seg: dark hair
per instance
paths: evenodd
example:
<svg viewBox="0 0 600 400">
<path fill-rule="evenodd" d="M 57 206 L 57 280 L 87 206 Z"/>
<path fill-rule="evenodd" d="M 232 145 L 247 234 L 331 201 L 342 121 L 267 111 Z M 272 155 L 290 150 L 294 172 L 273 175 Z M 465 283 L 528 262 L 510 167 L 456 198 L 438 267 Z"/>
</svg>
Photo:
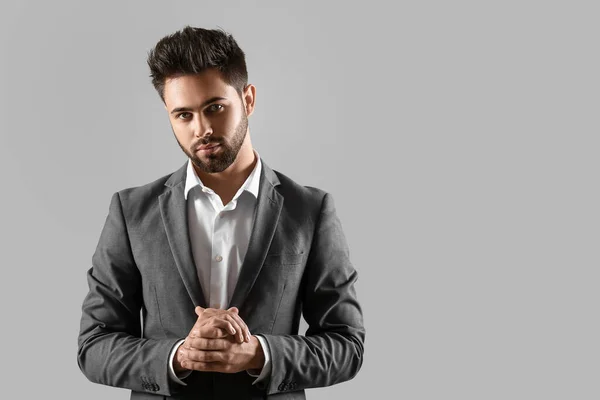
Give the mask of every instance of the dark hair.
<svg viewBox="0 0 600 400">
<path fill-rule="evenodd" d="M 214 30 L 186 26 L 181 30 L 162 38 L 148 54 L 147 62 L 151 72 L 152 83 L 164 103 L 164 87 L 166 79 L 177 76 L 200 73 L 210 68 L 214 68 L 220 71 L 223 80 L 228 84 L 234 87 L 241 96 L 248 79 L 244 52 L 240 48 L 232 35 L 220 29 Z"/>
</svg>

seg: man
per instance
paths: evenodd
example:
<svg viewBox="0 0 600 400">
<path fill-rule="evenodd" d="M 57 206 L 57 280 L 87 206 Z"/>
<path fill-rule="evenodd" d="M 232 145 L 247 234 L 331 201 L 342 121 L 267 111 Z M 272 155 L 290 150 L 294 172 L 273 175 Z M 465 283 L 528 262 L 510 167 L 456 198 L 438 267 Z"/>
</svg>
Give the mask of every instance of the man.
<svg viewBox="0 0 600 400">
<path fill-rule="evenodd" d="M 143 186 L 125 189 L 113 194 L 108 215 L 87 275 L 89 291 L 83 302 L 77 364 L 91 382 L 131 389 L 131 399 L 181 398 L 202 399 L 305 398 L 303 389 L 332 385 L 353 378 L 362 366 L 365 332 L 354 285 L 358 275 L 350 262 L 347 244 L 331 196 L 320 189 L 299 185 L 278 171 L 272 170 L 252 147 L 247 119 L 254 111 L 256 88 L 247 82 L 245 56 L 231 35 L 221 31 L 187 27 L 160 40 L 147 57 L 153 83 L 165 106 L 177 142 L 188 158 L 185 164 L 175 172 Z M 301 314 L 309 325 L 306 335 L 298 335 Z"/>
</svg>

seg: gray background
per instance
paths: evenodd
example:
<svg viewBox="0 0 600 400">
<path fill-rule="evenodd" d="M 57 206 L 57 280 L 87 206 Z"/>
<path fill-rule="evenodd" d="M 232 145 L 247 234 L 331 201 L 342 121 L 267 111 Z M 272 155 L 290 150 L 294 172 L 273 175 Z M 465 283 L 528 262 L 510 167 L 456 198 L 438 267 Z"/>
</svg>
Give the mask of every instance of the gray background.
<svg viewBox="0 0 600 400">
<path fill-rule="evenodd" d="M 257 88 L 257 107 L 249 122 L 253 143 L 268 164 L 299 182 L 332 192 L 359 275 L 358 292 L 364 308 L 367 333 L 365 360 L 360 374 L 350 382 L 307 392 L 310 399 L 363 399 L 376 393 L 388 399 L 599 399 L 598 265 L 599 213 L 598 166 L 599 100 L 598 9 L 592 1 L 546 1 L 294 2 L 278 1 L 178 2 L 4 1 L 0 7 L 0 169 L 2 174 L 1 219 L 1 311 L 2 397 L 18 393 L 18 398 L 128 398 L 128 391 L 89 383 L 77 367 L 76 356 L 81 302 L 87 291 L 85 277 L 114 191 L 152 181 L 177 169 L 186 160 L 172 134 L 165 111 L 148 78 L 146 53 L 160 38 L 188 24 L 210 28 L 221 27 L 232 33 L 246 53 L 250 80 Z"/>
</svg>

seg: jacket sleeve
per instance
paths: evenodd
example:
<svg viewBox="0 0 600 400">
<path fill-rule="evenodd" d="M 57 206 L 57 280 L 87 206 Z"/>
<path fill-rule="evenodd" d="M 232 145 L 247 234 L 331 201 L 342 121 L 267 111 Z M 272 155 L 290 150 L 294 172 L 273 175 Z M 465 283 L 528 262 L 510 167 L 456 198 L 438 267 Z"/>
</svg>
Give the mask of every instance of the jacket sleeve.
<svg viewBox="0 0 600 400">
<path fill-rule="evenodd" d="M 357 374 L 362 364 L 363 358 L 365 333 L 361 308 L 358 302 L 354 285 L 357 279 L 357 273 L 350 261 L 347 243 L 331 195 L 325 193 L 319 218 L 317 222 L 303 278 L 304 284 L 302 291 L 302 312 L 309 326 L 305 335 L 271 335 L 263 334 L 268 344 L 271 355 L 272 373 L 266 390 L 268 394 L 327 386 L 349 380 Z"/>
<path fill-rule="evenodd" d="M 119 195 L 115 192 L 111 200 L 109 211 L 96 249 L 92 259 L 92 266 L 87 273 L 89 291 L 83 302 L 79 336 L 77 360 L 80 369 L 89 380 L 96 383 L 139 391 L 170 396 L 175 385 L 168 380 L 168 363 L 170 351 L 179 339 L 158 340 L 141 337 L 141 324 L 140 311 L 143 305 L 142 288 L 142 279 L 133 257 Z"/>
</svg>

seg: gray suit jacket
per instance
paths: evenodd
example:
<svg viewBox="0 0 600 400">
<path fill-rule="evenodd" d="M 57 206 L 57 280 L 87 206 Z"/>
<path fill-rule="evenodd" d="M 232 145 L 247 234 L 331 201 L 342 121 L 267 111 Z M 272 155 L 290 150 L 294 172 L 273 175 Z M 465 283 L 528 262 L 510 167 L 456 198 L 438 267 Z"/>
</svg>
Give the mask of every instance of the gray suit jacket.
<svg viewBox="0 0 600 400">
<path fill-rule="evenodd" d="M 108 214 L 87 275 L 89 291 L 83 302 L 78 347 L 78 366 L 91 382 L 131 389 L 131 399 L 304 399 L 304 389 L 332 385 L 353 378 L 362 366 L 365 333 L 360 306 L 354 289 L 357 273 L 350 262 L 347 243 L 330 194 L 318 189 L 299 185 L 284 175 L 271 169 L 263 162 L 259 193 L 249 245 L 230 305 L 238 307 L 252 334 L 260 334 L 266 339 L 272 359 L 272 371 L 267 383 L 252 385 L 254 379 L 245 372 L 230 374 L 194 371 L 186 380 L 187 387 L 173 382 L 168 377 L 168 357 L 175 343 L 186 336 L 196 321 L 195 306 L 207 307 L 194 264 L 189 238 L 184 189 L 187 162 L 175 172 L 146 185 L 119 191 L 112 196 Z M 306 335 L 298 335 L 301 314 L 309 325 Z"/>
</svg>

